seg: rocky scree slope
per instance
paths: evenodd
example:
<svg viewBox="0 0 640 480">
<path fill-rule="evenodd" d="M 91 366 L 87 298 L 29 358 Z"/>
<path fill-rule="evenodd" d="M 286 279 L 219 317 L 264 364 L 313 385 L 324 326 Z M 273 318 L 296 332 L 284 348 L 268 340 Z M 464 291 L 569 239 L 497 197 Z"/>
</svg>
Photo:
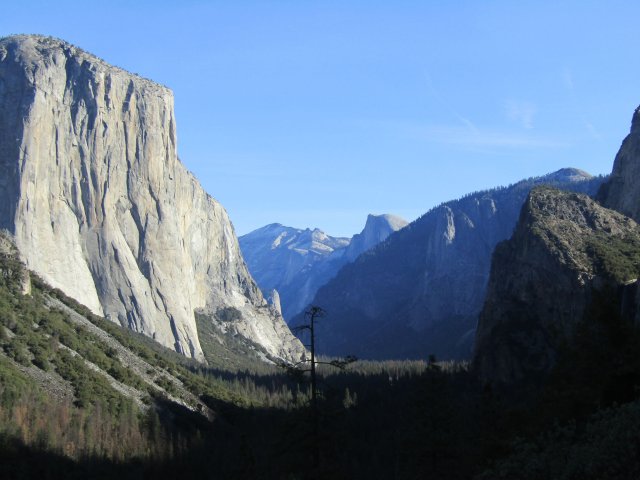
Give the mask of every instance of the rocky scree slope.
<svg viewBox="0 0 640 480">
<path fill-rule="evenodd" d="M 522 181 L 510 186 L 471 194 L 461 199 L 445 203 L 433 209 L 351 263 L 344 266 L 335 277 L 320 289 L 311 303 L 322 307 L 328 312 L 318 328 L 318 348 L 323 353 L 337 356 L 351 354 L 368 359 L 399 358 L 424 358 L 431 353 L 442 359 L 470 358 L 477 319 L 484 301 L 493 250 L 498 243 L 512 235 L 521 207 L 531 188 L 542 183 L 594 194 L 603 180 L 576 169 L 563 169 L 546 176 Z M 301 317 L 289 321 L 293 325 L 304 322 Z"/>
<path fill-rule="evenodd" d="M 217 322 L 222 330 L 261 345 L 270 356 L 285 359 L 299 358 L 303 353 L 303 346 L 293 337 L 280 316 L 269 308 L 246 268 L 230 220 L 221 205 L 208 195 L 178 159 L 173 95 L 169 89 L 115 67 L 63 41 L 39 36 L 16 36 L 0 39 L 0 227 L 9 230 L 27 265 L 44 280 L 106 318 L 144 334 L 181 353 L 200 360 L 204 359 L 193 312 L 202 312 L 214 321 L 218 312 L 234 309 L 233 321 Z"/>
<path fill-rule="evenodd" d="M 498 245 L 494 253 L 486 301 L 479 318 L 474 357 L 474 365 L 482 380 L 500 383 L 508 383 L 539 377 L 549 372 L 556 362 L 559 348 L 572 339 L 580 322 L 585 321 L 598 293 L 615 298 L 621 316 L 632 319 L 636 318 L 638 299 L 638 273 L 640 269 L 640 226 L 633 220 L 615 211 L 607 209 L 585 195 L 541 187 L 532 190 L 523 207 L 517 228 L 510 239 Z"/>
<path fill-rule="evenodd" d="M 399 217 L 389 214 L 375 215 L 369 214 L 363 231 L 350 238 L 332 237 L 317 229 L 298 229 L 277 224 L 268 225 L 240 237 L 239 242 L 250 272 L 264 293 L 275 298 L 272 291 L 277 290 L 277 295 L 284 317 L 288 320 L 303 310 L 313 298 L 319 288 L 333 278 L 342 266 L 354 260 L 361 254 L 384 240 L 392 233 L 406 226 L 407 222 Z"/>
<path fill-rule="evenodd" d="M 135 338 L 112 323 L 94 315 L 58 290 L 53 289 L 25 267 L 18 257 L 19 253 L 7 236 L 0 231 L 0 361 L 3 367 L 15 370 L 32 381 L 53 400 L 62 401 L 69 400 L 82 405 L 99 401 L 112 402 L 126 398 L 142 410 L 146 410 L 154 403 L 154 399 L 162 399 L 182 406 L 211 418 L 215 414 L 200 400 L 196 377 L 170 357 L 168 349 L 164 354 L 155 352 L 140 338 Z"/>
</svg>

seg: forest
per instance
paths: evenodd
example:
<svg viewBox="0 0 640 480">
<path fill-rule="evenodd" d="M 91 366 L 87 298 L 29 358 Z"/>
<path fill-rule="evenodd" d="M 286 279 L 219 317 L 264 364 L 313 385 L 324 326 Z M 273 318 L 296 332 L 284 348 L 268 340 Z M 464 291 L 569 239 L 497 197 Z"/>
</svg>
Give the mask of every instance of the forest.
<svg viewBox="0 0 640 480">
<path fill-rule="evenodd" d="M 311 408 L 308 373 L 294 374 L 280 367 L 255 361 L 241 351 L 216 352 L 212 343 L 208 348 L 208 365 L 198 364 L 97 316 L 31 274 L 31 294 L 20 293 L 24 267 L 13 255 L 0 256 L 0 475 L 4 478 L 133 478 L 396 479 L 600 479 L 640 478 L 640 403 L 636 386 L 640 378 L 640 333 L 617 315 L 605 296 L 594 299 L 591 317 L 580 330 L 575 344 L 565 347 L 551 376 L 504 389 L 480 384 L 467 363 L 428 361 L 355 361 L 337 369 L 330 365 L 318 366 L 318 409 Z M 144 360 L 148 372 L 137 371 L 123 359 L 123 348 Z M 77 312 L 100 330 L 79 323 L 72 312 Z M 101 331 L 118 344 L 108 344 Z"/>
</svg>

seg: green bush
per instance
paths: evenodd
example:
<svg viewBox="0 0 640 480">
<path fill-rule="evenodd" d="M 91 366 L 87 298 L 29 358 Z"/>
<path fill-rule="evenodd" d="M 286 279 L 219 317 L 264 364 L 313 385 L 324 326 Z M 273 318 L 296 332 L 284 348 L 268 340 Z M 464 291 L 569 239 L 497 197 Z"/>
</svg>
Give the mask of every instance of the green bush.
<svg viewBox="0 0 640 480">
<path fill-rule="evenodd" d="M 633 237 L 620 238 L 601 234 L 599 235 L 594 235 L 587 240 L 587 249 L 596 258 L 596 265 L 599 274 L 612 279 L 618 282 L 625 282 L 631 279 L 637 278 L 640 271 L 640 239 Z"/>
<path fill-rule="evenodd" d="M 16 336 L 8 343 L 4 346 L 4 350 L 8 357 L 19 363 L 24 366 L 29 366 L 31 363 L 31 359 L 28 353 L 28 350 L 26 345 L 21 338 Z"/>
<path fill-rule="evenodd" d="M 218 308 L 215 315 L 218 320 L 224 322 L 230 322 L 237 321 L 242 319 L 242 315 L 241 311 L 234 307 L 224 307 L 222 308 Z"/>
</svg>

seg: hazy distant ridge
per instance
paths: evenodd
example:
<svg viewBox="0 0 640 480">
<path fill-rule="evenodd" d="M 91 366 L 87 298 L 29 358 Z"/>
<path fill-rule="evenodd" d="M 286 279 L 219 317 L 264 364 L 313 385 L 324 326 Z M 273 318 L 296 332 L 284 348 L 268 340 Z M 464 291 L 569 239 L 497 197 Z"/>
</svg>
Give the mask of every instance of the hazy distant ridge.
<svg viewBox="0 0 640 480">
<path fill-rule="evenodd" d="M 389 214 L 369 215 L 363 230 L 351 238 L 333 237 L 318 229 L 298 229 L 277 224 L 271 224 L 239 237 L 240 246 L 250 271 L 265 295 L 269 295 L 272 290 L 278 290 L 283 316 L 288 320 L 301 311 L 311 300 L 319 288 L 332 278 L 342 266 L 356 259 L 359 255 L 383 241 L 391 234 L 407 225 L 405 219 Z"/>
</svg>

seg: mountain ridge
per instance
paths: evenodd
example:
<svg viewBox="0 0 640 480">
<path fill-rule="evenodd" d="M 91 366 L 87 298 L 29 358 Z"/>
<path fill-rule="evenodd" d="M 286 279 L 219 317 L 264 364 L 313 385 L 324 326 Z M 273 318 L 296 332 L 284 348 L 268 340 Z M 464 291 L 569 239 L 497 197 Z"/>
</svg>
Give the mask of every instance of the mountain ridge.
<svg viewBox="0 0 640 480">
<path fill-rule="evenodd" d="M 614 161 L 611 176 L 600 186 L 595 200 L 584 196 L 541 187 L 532 190 L 523 206 L 514 234 L 496 247 L 492 261 L 488 292 L 479 319 L 473 363 L 477 373 L 484 382 L 512 384 L 546 377 L 556 368 L 560 360 L 576 344 L 592 335 L 605 344 L 612 341 L 611 332 L 627 329 L 630 339 L 640 322 L 640 228 L 636 222 L 640 219 L 640 186 L 637 181 L 640 170 L 640 106 L 634 112 L 629 133 L 623 141 Z M 628 379 L 620 382 L 628 389 L 634 386 Z M 583 344 L 581 348 L 593 348 Z"/>
<path fill-rule="evenodd" d="M 579 325 L 586 319 L 598 292 L 607 292 L 610 298 L 623 294 L 634 298 L 637 294 L 637 273 L 640 266 L 640 227 L 636 222 L 620 213 L 603 207 L 587 196 L 538 186 L 530 194 L 525 203 L 516 229 L 512 237 L 498 245 L 493 256 L 492 267 L 487 296 L 479 320 L 474 357 L 476 369 L 483 380 L 510 383 L 548 373 L 556 363 L 559 350 L 565 342 L 571 342 Z M 635 307 L 633 312 L 622 312 L 635 318 Z"/>
<path fill-rule="evenodd" d="M 521 206 L 532 186 L 543 183 L 561 184 L 567 188 L 594 194 L 603 180 L 576 169 L 563 169 L 545 176 L 527 179 L 508 186 L 468 194 L 459 199 L 440 204 L 389 238 L 341 269 L 337 275 L 320 289 L 311 303 L 325 309 L 328 313 L 319 331 L 321 352 L 330 355 L 352 354 L 362 358 L 426 358 L 430 353 L 445 359 L 470 359 L 477 316 L 483 305 L 493 249 L 498 242 L 510 236 L 518 218 Z M 297 316 L 290 324 L 302 322 Z"/>
<path fill-rule="evenodd" d="M 354 260 L 361 254 L 407 224 L 405 220 L 390 214 L 369 214 L 363 230 L 351 238 L 329 236 L 320 229 L 286 227 L 278 223 L 269 224 L 240 237 L 239 242 L 251 273 L 266 296 L 272 296 L 272 291 L 277 290 L 284 317 L 288 320 L 301 311 L 313 297 L 318 288 L 331 279 L 343 265 Z"/>
</svg>

